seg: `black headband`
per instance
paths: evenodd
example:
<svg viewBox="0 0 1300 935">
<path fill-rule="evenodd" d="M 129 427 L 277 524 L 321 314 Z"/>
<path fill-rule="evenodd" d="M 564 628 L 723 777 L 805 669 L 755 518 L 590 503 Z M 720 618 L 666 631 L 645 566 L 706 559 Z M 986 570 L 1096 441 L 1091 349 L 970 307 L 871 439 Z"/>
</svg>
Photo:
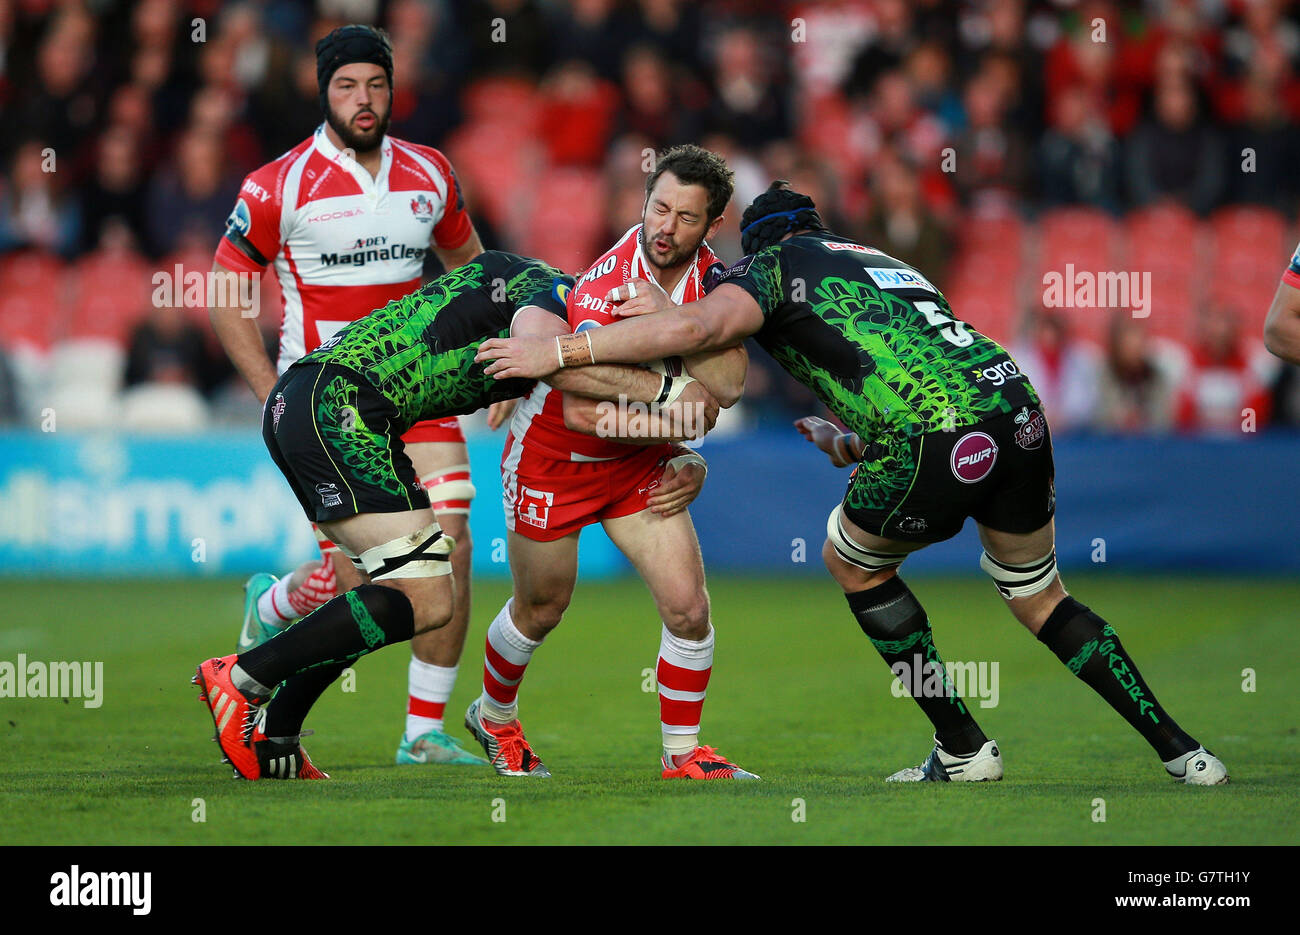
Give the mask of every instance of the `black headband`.
<svg viewBox="0 0 1300 935">
<path fill-rule="evenodd" d="M 318 87 L 323 108 L 325 105 L 328 85 L 337 68 L 354 63 L 369 63 L 377 65 L 384 69 L 391 89 L 393 85 L 393 60 L 391 43 L 386 33 L 371 26 L 354 24 L 337 28 L 319 41 L 316 46 Z"/>
<path fill-rule="evenodd" d="M 758 196 L 744 212 L 741 222 L 741 243 L 744 254 L 750 254 L 778 242 L 790 231 L 803 229 L 822 230 L 826 229 L 810 197 L 789 188 L 787 182 L 778 179 L 769 189 Z"/>
</svg>

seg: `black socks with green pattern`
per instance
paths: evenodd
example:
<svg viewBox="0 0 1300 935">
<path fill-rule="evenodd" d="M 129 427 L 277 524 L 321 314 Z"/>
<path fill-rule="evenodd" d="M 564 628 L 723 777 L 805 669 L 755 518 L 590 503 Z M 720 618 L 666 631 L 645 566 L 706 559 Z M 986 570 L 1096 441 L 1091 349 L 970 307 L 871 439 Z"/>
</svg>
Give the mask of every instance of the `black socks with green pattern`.
<svg viewBox="0 0 1300 935">
<path fill-rule="evenodd" d="M 959 755 L 967 755 L 978 751 L 987 740 L 952 684 L 934 645 L 928 617 L 906 584 L 896 575 L 882 584 L 864 591 L 846 594 L 847 601 L 860 627 L 934 726 L 937 739 L 946 751 Z"/>
<path fill-rule="evenodd" d="M 1067 596 L 1059 603 L 1038 633 L 1038 637 L 1067 667 L 1111 705 L 1155 750 L 1162 761 L 1170 761 L 1200 746 L 1165 713 L 1144 681 L 1110 625 L 1074 598 Z"/>
<path fill-rule="evenodd" d="M 349 666 L 351 662 L 339 662 L 313 668 L 290 677 L 281 684 L 266 706 L 266 719 L 263 730 L 267 737 L 288 740 L 298 737 L 308 713 L 321 696 Z"/>
<path fill-rule="evenodd" d="M 409 640 L 414 634 L 413 607 L 404 592 L 382 585 L 366 584 L 336 597 L 265 643 L 239 655 L 237 663 L 244 674 L 269 688 L 298 673 L 318 667 L 349 662 L 384 646 Z"/>
</svg>

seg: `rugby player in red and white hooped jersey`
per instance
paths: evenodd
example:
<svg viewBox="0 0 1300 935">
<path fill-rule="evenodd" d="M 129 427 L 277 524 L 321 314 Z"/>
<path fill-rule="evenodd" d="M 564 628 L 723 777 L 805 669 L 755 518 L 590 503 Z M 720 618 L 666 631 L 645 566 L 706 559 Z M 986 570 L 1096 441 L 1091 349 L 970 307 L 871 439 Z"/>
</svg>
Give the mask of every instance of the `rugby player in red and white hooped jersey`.
<svg viewBox="0 0 1300 935">
<path fill-rule="evenodd" d="M 611 439 L 609 409 L 539 384 L 515 411 L 503 454 L 502 473 L 513 595 L 491 624 L 486 642 L 483 695 L 467 711 L 466 723 L 501 775 L 550 775 L 524 737 L 517 715 L 517 692 L 530 656 L 562 618 L 576 583 L 579 533 L 597 521 L 647 582 L 662 621 L 658 668 L 664 778 L 757 779 L 698 741 L 702 709 L 713 660 L 714 637 L 699 545 L 686 507 L 699 492 L 706 473 L 702 458 L 670 441 L 682 438 L 681 427 L 660 423 L 655 415 L 632 413 L 617 432 L 640 443 Z M 702 298 L 704 274 L 717 260 L 705 240 L 719 229 L 734 187 L 733 174 L 719 156 L 695 146 L 681 146 L 664 153 L 648 180 L 642 223 L 632 228 L 580 278 L 568 300 L 569 326 L 578 332 L 615 321 L 602 297 L 613 288 L 640 277 L 680 304 Z M 684 367 L 725 406 L 732 405 L 742 393 L 748 358 L 740 346 L 687 359 Z"/>
<path fill-rule="evenodd" d="M 238 304 L 210 309 L 212 324 L 226 351 L 259 400 L 264 402 L 279 373 L 351 322 L 419 287 L 426 253 L 431 248 L 448 270 L 470 261 L 484 250 L 465 207 L 453 169 L 439 150 L 387 136 L 392 95 L 392 49 L 386 34 L 369 26 L 351 25 L 334 30 L 316 45 L 318 80 L 325 121 L 312 137 L 246 177 L 215 257 L 214 270 L 259 276 L 270 264 L 278 277 L 284 305 L 277 363 L 268 359 L 257 324 Z M 412 642 L 406 727 L 396 762 L 484 764 L 443 731 L 443 710 L 453 688 L 469 616 L 470 540 L 467 517 L 473 493 L 464 441 L 457 419 L 416 424 L 403 438 L 442 528 L 458 544 L 452 555 L 456 611 L 448 626 L 416 637 Z M 262 573 L 248 580 L 239 650 L 251 648 L 342 592 L 363 583 L 360 571 L 316 530 L 324 560 L 305 563 L 281 579 Z M 302 699 L 280 711 L 303 716 L 338 672 L 327 666 L 318 673 L 295 677 L 280 690 Z M 272 725 L 279 735 L 297 733 L 300 722 Z"/>
<path fill-rule="evenodd" d="M 1266 317 L 1264 333 L 1265 345 L 1270 352 L 1281 359 L 1294 364 L 1300 364 L 1300 245 L 1298 245 L 1281 279 Z"/>
</svg>

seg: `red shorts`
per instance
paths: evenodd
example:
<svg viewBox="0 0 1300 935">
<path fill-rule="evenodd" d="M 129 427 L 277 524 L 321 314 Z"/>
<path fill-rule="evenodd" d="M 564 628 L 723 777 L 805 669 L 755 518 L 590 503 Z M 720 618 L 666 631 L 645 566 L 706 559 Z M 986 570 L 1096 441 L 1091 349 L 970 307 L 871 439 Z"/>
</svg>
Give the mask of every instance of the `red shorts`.
<svg viewBox="0 0 1300 935">
<path fill-rule="evenodd" d="M 602 520 L 631 515 L 646 509 L 648 500 L 659 483 L 668 460 L 673 457 L 672 446 L 667 444 L 651 446 L 615 460 L 588 462 L 563 461 L 535 455 L 508 433 L 502 458 L 503 503 L 507 528 L 533 541 L 554 541 Z"/>
<path fill-rule="evenodd" d="M 465 439 L 460 426 L 458 418 L 453 417 L 445 420 L 419 422 L 414 425 L 401 437 L 404 444 L 433 442 L 446 443 L 464 443 Z"/>
</svg>

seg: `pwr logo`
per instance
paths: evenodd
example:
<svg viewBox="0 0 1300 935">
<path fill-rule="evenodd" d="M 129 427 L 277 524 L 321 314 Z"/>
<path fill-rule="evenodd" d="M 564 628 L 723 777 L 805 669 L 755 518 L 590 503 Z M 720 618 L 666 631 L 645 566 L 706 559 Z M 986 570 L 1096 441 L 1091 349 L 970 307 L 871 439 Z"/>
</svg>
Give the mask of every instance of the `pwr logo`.
<svg viewBox="0 0 1300 935">
<path fill-rule="evenodd" d="M 554 499 L 554 493 L 535 490 L 526 486 L 521 486 L 516 508 L 516 513 L 520 521 L 539 528 L 546 529 L 549 517 L 549 509 Z"/>
<path fill-rule="evenodd" d="M 964 483 L 976 483 L 982 480 L 992 471 L 998 452 L 998 446 L 990 436 L 982 432 L 972 432 L 963 436 L 953 447 L 950 459 L 950 464 L 953 474 Z"/>
</svg>

